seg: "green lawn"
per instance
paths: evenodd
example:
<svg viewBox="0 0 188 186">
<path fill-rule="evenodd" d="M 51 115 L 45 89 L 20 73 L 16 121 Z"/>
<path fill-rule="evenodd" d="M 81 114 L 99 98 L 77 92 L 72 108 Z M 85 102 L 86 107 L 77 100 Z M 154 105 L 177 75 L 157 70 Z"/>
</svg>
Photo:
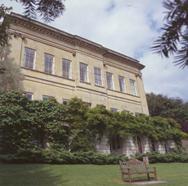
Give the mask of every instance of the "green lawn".
<svg viewBox="0 0 188 186">
<path fill-rule="evenodd" d="M 115 165 L 108 165 L 104 166 L 104 165 L 99 166 L 95 165 L 52 165 L 28 164 L 22 165 L 4 164 L 0 164 L 0 186 L 112 186 L 129 185 L 122 182 L 119 169 L 119 166 Z M 157 168 L 158 174 L 160 179 L 168 182 L 168 184 L 159 184 L 163 186 L 169 185 L 167 186 L 188 186 L 188 163 L 172 163 L 170 164 L 154 164 Z"/>
</svg>

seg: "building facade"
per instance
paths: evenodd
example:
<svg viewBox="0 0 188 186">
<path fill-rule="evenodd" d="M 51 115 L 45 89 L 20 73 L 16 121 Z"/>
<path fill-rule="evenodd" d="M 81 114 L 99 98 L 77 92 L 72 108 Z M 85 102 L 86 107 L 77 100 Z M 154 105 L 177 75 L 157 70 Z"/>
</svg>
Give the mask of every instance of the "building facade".
<svg viewBox="0 0 188 186">
<path fill-rule="evenodd" d="M 80 98 L 85 102 L 89 104 L 93 107 L 97 105 L 104 105 L 107 109 L 111 109 L 113 111 L 120 111 L 125 110 L 134 113 L 143 113 L 149 115 L 143 83 L 141 71 L 145 67 L 134 59 L 104 47 L 101 45 L 75 35 L 72 35 L 52 27 L 33 20 L 28 19 L 18 14 L 12 13 L 9 17 L 11 24 L 9 30 L 12 36 L 10 41 L 11 47 L 11 57 L 14 58 L 15 63 L 19 65 L 24 76 L 23 87 L 25 94 L 29 99 L 38 100 L 47 99 L 50 97 L 54 97 L 58 102 L 63 103 L 74 97 Z M 124 139 L 120 149 L 114 149 L 115 152 L 123 153 L 128 155 L 136 153 L 139 148 L 138 141 L 131 139 Z M 108 153 L 113 151 L 104 137 L 104 139 L 96 146 L 98 151 Z M 141 140 L 141 150 L 146 153 L 150 148 L 149 140 L 145 138 Z"/>
</svg>

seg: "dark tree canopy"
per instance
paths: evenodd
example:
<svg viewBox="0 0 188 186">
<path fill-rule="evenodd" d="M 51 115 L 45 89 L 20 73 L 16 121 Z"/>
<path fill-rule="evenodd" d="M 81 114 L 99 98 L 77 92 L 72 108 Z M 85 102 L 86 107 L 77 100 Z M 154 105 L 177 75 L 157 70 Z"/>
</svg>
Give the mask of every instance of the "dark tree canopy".
<svg viewBox="0 0 188 186">
<path fill-rule="evenodd" d="M 14 59 L 13 59 L 9 57 L 10 49 L 7 47 L 0 47 L 0 91 L 5 92 L 12 90 L 21 90 L 22 88 L 22 81 L 24 77 L 23 76 L 21 73 L 19 66 L 14 63 Z"/>
<path fill-rule="evenodd" d="M 3 5 L 0 5 L 0 20 L 2 20 L 2 22 L 0 22 L 0 46 L 5 46 L 7 44 L 8 38 L 9 37 L 8 34 L 7 30 L 9 26 L 8 20 L 3 18 L 5 17 L 5 15 L 10 12 L 11 8 L 8 8 Z"/>
<path fill-rule="evenodd" d="M 167 96 L 152 94 L 154 93 L 149 93 L 151 94 L 147 94 L 147 99 L 149 111 L 151 116 L 156 116 L 167 117 L 175 119 L 177 122 L 181 124 L 183 130 L 188 132 L 188 102 L 184 102 L 179 98 L 168 98 Z"/>
<path fill-rule="evenodd" d="M 183 68 L 187 66 L 188 66 L 188 0 L 165 0 L 163 4 L 166 10 L 165 22 L 162 28 L 162 32 L 158 39 L 154 42 L 153 48 L 154 52 L 160 53 L 161 55 L 167 57 L 172 56 L 176 57 L 174 63 L 178 65 Z"/>
<path fill-rule="evenodd" d="M 51 21 L 58 17 L 58 16 L 62 15 L 63 11 L 64 11 L 65 7 L 63 3 L 64 0 L 16 0 L 14 1 L 20 2 L 23 6 L 25 10 L 24 14 L 28 17 L 36 19 L 38 15 L 40 17 L 44 20 L 47 21 Z"/>
<path fill-rule="evenodd" d="M 14 0 L 22 4 L 24 9 L 25 10 L 24 15 L 30 18 L 35 19 L 39 17 L 43 19 L 45 21 L 52 21 L 59 16 L 63 14 L 65 7 L 63 2 L 65 1 L 63 0 Z M 0 23 L 0 46 L 5 46 L 8 44 L 8 40 L 9 36 L 7 31 L 9 26 L 9 23 L 7 19 L 4 19 L 6 15 L 6 14 L 10 13 L 10 12 L 12 8 L 8 8 L 2 4 L 0 6 L 0 21 L 3 21 L 1 22 Z"/>
</svg>

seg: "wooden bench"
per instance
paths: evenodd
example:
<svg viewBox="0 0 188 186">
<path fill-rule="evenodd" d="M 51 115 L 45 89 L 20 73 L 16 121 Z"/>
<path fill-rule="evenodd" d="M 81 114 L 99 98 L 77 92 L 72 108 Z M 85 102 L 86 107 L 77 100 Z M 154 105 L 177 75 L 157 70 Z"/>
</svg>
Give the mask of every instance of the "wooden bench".
<svg viewBox="0 0 188 186">
<path fill-rule="evenodd" d="M 156 167 L 150 167 L 148 166 L 143 162 L 136 159 L 132 159 L 126 162 L 120 161 L 120 167 L 123 181 L 128 181 L 130 182 L 135 181 L 133 177 L 135 175 L 145 175 L 147 180 L 151 180 L 152 179 L 157 180 L 157 176 Z"/>
</svg>

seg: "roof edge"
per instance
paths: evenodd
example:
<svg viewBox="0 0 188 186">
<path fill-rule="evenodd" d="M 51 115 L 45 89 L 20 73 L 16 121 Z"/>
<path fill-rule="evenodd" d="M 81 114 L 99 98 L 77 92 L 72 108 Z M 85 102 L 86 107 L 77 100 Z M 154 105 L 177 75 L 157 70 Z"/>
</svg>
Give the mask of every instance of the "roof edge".
<svg viewBox="0 0 188 186">
<path fill-rule="evenodd" d="M 39 26 L 46 27 L 44 28 L 49 29 L 54 32 L 58 32 L 58 33 L 68 37 L 72 39 L 77 39 L 75 40 L 81 41 L 94 46 L 100 49 L 105 51 L 105 53 L 111 54 L 121 58 L 127 60 L 133 64 L 140 70 L 142 70 L 145 66 L 138 61 L 138 60 L 128 56 L 124 54 L 111 49 L 107 48 L 102 45 L 87 39 L 77 35 L 74 35 L 59 29 L 54 27 L 41 22 L 30 18 L 27 18 L 26 16 L 13 12 L 12 12 L 6 16 L 10 17 L 17 18 L 27 21 L 30 21 L 31 23 L 36 24 Z"/>
</svg>

